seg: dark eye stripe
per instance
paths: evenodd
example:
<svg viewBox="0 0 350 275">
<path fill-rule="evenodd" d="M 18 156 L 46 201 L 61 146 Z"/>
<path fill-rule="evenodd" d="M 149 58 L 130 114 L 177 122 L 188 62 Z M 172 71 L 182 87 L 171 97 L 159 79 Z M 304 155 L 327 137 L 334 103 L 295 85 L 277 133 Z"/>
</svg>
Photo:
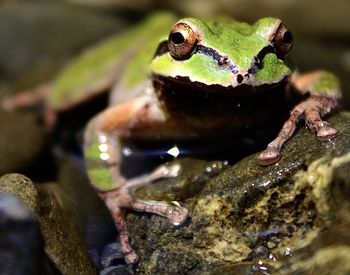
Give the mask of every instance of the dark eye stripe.
<svg viewBox="0 0 350 275">
<path fill-rule="evenodd" d="M 209 56 L 216 60 L 219 66 L 223 66 L 224 67 L 233 73 L 236 74 L 238 73 L 238 70 L 235 64 L 230 60 L 226 57 L 221 55 L 215 50 L 209 47 L 204 46 L 202 45 L 198 45 L 196 49 L 195 53 L 201 53 Z"/>
<path fill-rule="evenodd" d="M 271 53 L 275 53 L 275 50 L 273 46 L 269 45 L 265 47 L 258 53 L 257 57 L 260 62 L 263 58 L 264 58 L 266 54 Z"/>
<path fill-rule="evenodd" d="M 254 73 L 262 67 L 261 59 L 262 60 L 263 60 L 266 54 L 271 53 L 275 53 L 275 50 L 273 46 L 269 45 L 265 47 L 257 54 L 257 55 L 254 59 L 254 61 L 251 66 L 248 72 L 252 74 Z"/>
<path fill-rule="evenodd" d="M 238 70 L 235 64 L 232 63 L 228 58 L 221 55 L 215 50 L 209 47 L 208 47 L 201 45 L 197 45 L 197 46 L 193 54 L 199 53 L 207 55 L 213 58 L 219 65 L 220 66 L 224 66 L 233 73 L 236 74 L 238 73 Z M 169 52 L 169 50 L 168 45 L 166 40 L 165 40 L 161 42 L 160 42 L 156 51 L 155 52 L 154 57 L 160 56 L 168 52 Z"/>
<path fill-rule="evenodd" d="M 166 40 L 162 41 L 161 41 L 158 46 L 155 52 L 154 57 L 160 56 L 168 52 L 169 52 L 168 43 L 168 41 Z"/>
</svg>

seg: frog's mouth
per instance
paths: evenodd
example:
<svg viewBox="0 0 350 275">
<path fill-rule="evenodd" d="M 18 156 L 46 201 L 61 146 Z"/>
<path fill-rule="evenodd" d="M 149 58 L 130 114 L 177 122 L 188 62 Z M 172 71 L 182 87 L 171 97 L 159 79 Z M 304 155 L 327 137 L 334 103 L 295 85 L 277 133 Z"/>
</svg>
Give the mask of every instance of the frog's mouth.
<svg viewBox="0 0 350 275">
<path fill-rule="evenodd" d="M 157 93 L 179 93 L 183 92 L 187 94 L 191 94 L 193 93 L 198 97 L 203 96 L 207 96 L 207 94 L 224 94 L 229 97 L 246 96 L 252 96 L 252 95 L 264 92 L 265 93 L 271 90 L 275 90 L 277 88 L 285 87 L 286 83 L 290 76 L 285 76 L 282 80 L 277 83 L 271 84 L 265 84 L 257 86 L 252 86 L 247 84 L 243 84 L 236 86 L 229 86 L 227 87 L 216 84 L 207 85 L 201 82 L 191 81 L 189 77 L 178 76 L 174 78 L 172 77 L 168 77 L 156 74 L 152 74 L 151 77 L 152 81 Z"/>
<path fill-rule="evenodd" d="M 168 110 L 175 111 L 195 113 L 198 115 L 208 112 L 215 112 L 220 111 L 220 113 L 245 112 L 254 112 L 254 110 L 263 108 L 260 106 L 268 106 L 275 102 L 286 102 L 286 97 L 284 91 L 287 81 L 287 77 L 278 84 L 268 85 L 263 85 L 256 87 L 243 84 L 235 87 L 225 87 L 218 85 L 206 85 L 202 83 L 195 82 L 191 82 L 189 78 L 185 77 L 178 77 L 174 78 L 153 74 L 151 77 L 155 89 L 155 93 L 159 100 Z"/>
</svg>

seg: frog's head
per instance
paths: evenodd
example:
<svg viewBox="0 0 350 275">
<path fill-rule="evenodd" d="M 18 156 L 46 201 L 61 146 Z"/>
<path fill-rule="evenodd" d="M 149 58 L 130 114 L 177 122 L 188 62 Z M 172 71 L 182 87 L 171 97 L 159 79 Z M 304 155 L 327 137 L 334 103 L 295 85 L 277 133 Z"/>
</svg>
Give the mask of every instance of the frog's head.
<svg viewBox="0 0 350 275">
<path fill-rule="evenodd" d="M 292 46 L 292 36 L 280 20 L 275 18 L 264 18 L 251 25 L 226 19 L 221 19 L 217 21 L 204 22 L 193 18 L 179 20 L 173 27 L 168 37 L 161 42 L 151 64 L 151 76 L 155 79 L 168 79 L 178 82 L 184 82 L 191 86 L 209 88 L 214 87 L 218 90 L 233 91 L 246 90 L 241 88 L 253 88 L 273 86 L 280 83 L 291 75 L 291 68 L 285 60 Z"/>
</svg>

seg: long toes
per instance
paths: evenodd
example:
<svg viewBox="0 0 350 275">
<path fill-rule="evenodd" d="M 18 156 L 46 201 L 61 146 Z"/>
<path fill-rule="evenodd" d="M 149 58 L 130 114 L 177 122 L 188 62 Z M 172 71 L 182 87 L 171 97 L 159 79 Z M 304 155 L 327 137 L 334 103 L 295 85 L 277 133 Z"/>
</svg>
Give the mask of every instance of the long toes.
<svg viewBox="0 0 350 275">
<path fill-rule="evenodd" d="M 184 207 L 170 207 L 168 211 L 166 216 L 173 225 L 177 226 L 183 224 L 186 220 L 188 216 L 188 210 Z"/>
<path fill-rule="evenodd" d="M 327 140 L 334 138 L 337 134 L 337 130 L 331 127 L 327 126 L 324 126 L 320 128 L 317 133 L 317 138 L 322 141 Z"/>
<path fill-rule="evenodd" d="M 272 164 L 276 162 L 280 159 L 281 154 L 280 153 L 278 149 L 271 147 L 269 147 L 263 151 L 258 158 L 259 164 L 263 166 L 266 166 Z"/>
<path fill-rule="evenodd" d="M 124 255 L 124 259 L 127 264 L 133 264 L 137 262 L 138 262 L 138 255 L 133 251 L 131 251 L 129 252 Z"/>
<path fill-rule="evenodd" d="M 168 176 L 170 177 L 174 177 L 178 176 L 181 170 L 181 165 L 179 164 L 174 164 L 168 167 Z"/>
<path fill-rule="evenodd" d="M 181 165 L 179 164 L 172 164 L 174 165 L 166 166 L 168 165 L 163 165 L 157 168 L 153 173 L 155 176 L 155 178 L 163 178 L 174 177 L 178 176 L 181 170 Z"/>
</svg>

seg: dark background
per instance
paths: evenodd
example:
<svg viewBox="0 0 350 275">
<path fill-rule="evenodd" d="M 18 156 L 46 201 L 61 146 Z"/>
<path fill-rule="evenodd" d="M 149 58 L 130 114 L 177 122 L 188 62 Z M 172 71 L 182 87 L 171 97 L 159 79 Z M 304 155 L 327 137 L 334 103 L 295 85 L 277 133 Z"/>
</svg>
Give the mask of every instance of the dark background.
<svg viewBox="0 0 350 275">
<path fill-rule="evenodd" d="M 344 97 L 344 107 L 350 109 L 350 98 L 348 91 L 350 87 L 350 80 L 348 76 L 350 71 L 350 2 L 346 0 L 306 0 L 230 0 L 212 1 L 186 0 L 180 1 L 132 0 L 69 0 L 61 1 L 57 0 L 35 1 L 22 0 L 24 1 L 0 1 L 0 96 L 20 90 L 30 88 L 44 81 L 53 79 L 62 66 L 83 49 L 103 38 L 131 25 L 146 15 L 158 9 L 165 9 L 173 11 L 182 16 L 194 16 L 203 17 L 222 14 L 231 16 L 251 23 L 262 16 L 273 16 L 281 18 L 293 33 L 295 42 L 292 57 L 300 71 L 324 68 L 337 74 L 341 79 Z"/>
</svg>

